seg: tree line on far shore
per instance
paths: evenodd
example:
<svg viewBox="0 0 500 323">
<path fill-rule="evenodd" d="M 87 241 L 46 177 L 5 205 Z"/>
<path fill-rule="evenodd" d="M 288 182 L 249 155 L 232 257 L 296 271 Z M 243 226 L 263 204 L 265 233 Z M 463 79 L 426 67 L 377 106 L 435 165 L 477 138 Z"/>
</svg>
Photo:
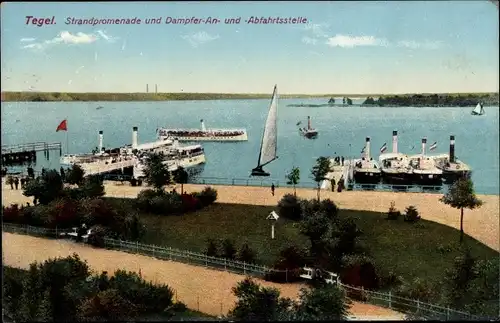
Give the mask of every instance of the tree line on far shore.
<svg viewBox="0 0 500 323">
<path fill-rule="evenodd" d="M 499 100 L 498 93 L 491 94 L 488 93 L 484 94 L 473 94 L 461 95 L 439 94 L 425 94 L 404 95 L 382 96 L 375 100 L 372 96 L 366 98 L 362 105 L 387 106 L 395 106 L 416 107 L 420 106 L 431 107 L 471 107 L 476 106 L 480 101 L 485 105 L 499 105 Z"/>
</svg>

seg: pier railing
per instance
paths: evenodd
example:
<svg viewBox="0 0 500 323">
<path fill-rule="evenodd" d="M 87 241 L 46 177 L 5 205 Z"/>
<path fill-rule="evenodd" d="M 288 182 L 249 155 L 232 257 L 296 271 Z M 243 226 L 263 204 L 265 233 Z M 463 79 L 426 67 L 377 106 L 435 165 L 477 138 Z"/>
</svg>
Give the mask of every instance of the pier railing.
<svg viewBox="0 0 500 323">
<path fill-rule="evenodd" d="M 261 278 L 265 277 L 269 273 L 284 273 L 286 277 L 292 277 L 296 270 L 277 270 L 265 266 L 217 257 L 213 257 L 200 253 L 168 247 L 144 244 L 134 241 L 127 241 L 108 238 L 104 238 L 104 247 L 110 249 L 157 258 L 163 260 L 187 263 L 193 265 Z M 340 283 L 349 298 L 356 300 L 392 309 L 419 319 L 429 319 L 446 321 L 451 320 L 487 320 L 492 318 L 482 317 L 440 306 L 398 296 L 390 292 L 386 293 L 368 290 Z M 38 236 L 60 237 L 61 233 L 70 231 L 21 225 L 2 223 L 2 231 L 11 233 Z"/>
<path fill-rule="evenodd" d="M 60 142 L 53 143 L 41 142 L 32 142 L 34 143 L 30 143 L 11 145 L 3 145 L 1 146 L 2 152 L 2 154 L 6 154 L 23 152 L 28 151 L 39 151 L 54 150 L 58 150 L 62 147 Z"/>
</svg>

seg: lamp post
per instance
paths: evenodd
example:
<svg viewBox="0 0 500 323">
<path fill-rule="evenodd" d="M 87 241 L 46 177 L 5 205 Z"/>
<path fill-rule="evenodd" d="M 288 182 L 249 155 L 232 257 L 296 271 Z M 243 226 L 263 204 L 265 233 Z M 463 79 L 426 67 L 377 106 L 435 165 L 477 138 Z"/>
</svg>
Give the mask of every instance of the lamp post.
<svg viewBox="0 0 500 323">
<path fill-rule="evenodd" d="M 266 219 L 270 221 L 271 221 L 271 239 L 274 239 L 274 227 L 275 223 L 279 218 L 278 214 L 274 211 L 272 211 L 267 217 Z"/>
</svg>

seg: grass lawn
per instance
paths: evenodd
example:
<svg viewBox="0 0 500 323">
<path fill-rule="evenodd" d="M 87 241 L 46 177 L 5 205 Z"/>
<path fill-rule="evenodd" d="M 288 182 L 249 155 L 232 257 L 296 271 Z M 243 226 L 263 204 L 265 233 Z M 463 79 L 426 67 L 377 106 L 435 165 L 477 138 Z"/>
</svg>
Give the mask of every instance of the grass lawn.
<svg viewBox="0 0 500 323">
<path fill-rule="evenodd" d="M 271 239 L 270 222 L 264 218 L 276 207 L 233 204 L 214 204 L 197 212 L 180 216 L 159 216 L 143 214 L 141 218 L 148 230 L 141 242 L 146 243 L 167 246 L 201 252 L 205 251 L 208 238 L 233 239 L 239 248 L 246 241 L 255 252 L 261 263 L 271 266 L 283 248 L 290 245 L 309 246 L 308 240 L 301 235 L 293 222 L 280 218 L 275 229 L 275 240 Z M 451 267 L 455 258 L 460 255 L 459 244 L 459 230 L 433 222 L 422 220 L 415 224 L 405 223 L 402 219 L 394 221 L 386 220 L 386 214 L 364 211 L 340 210 L 339 218 L 354 218 L 358 226 L 363 232 L 361 239 L 378 267 L 386 273 L 391 272 L 409 282 L 417 277 L 421 278 L 436 286 L 441 284 L 445 275 L 445 270 Z M 499 253 L 466 235 L 464 242 L 471 246 L 473 256 L 483 259 L 498 257 Z"/>
</svg>

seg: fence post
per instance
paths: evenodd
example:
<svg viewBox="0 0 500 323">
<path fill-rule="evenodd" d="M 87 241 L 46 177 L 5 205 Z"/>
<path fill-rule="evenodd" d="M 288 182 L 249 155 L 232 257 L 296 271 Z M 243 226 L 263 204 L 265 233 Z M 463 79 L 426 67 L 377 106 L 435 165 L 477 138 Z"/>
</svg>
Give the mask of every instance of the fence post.
<svg viewBox="0 0 500 323">
<path fill-rule="evenodd" d="M 420 302 L 417 298 L 417 312 L 419 312 L 420 306 Z"/>
<path fill-rule="evenodd" d="M 235 184 L 234 178 L 232 178 L 232 185 L 234 185 L 234 182 Z"/>
<path fill-rule="evenodd" d="M 447 314 L 446 312 L 447 320 L 449 320 L 450 314 L 450 309 L 448 305 L 447 310 Z"/>
<path fill-rule="evenodd" d="M 288 269 L 285 269 L 285 274 L 286 280 L 284 281 L 288 282 Z"/>
<path fill-rule="evenodd" d="M 137 240 L 136 242 L 136 253 L 138 253 L 138 248 L 139 250 L 138 244 L 139 244 Z"/>
<path fill-rule="evenodd" d="M 224 258 L 224 266 L 225 270 L 227 270 L 227 266 L 226 268 L 227 264 L 227 260 L 228 259 Z"/>
<path fill-rule="evenodd" d="M 120 241 L 120 250 L 122 250 L 122 242 L 121 237 L 119 241 Z"/>
<path fill-rule="evenodd" d="M 246 263 L 244 262 L 243 261 L 244 273 L 246 276 Z"/>
<path fill-rule="evenodd" d="M 168 252 L 169 256 L 169 260 L 172 260 L 172 249 L 170 246 L 168 250 L 170 250 Z"/>
<path fill-rule="evenodd" d="M 246 186 L 250 185 L 249 184 L 249 180 L 247 178 L 246 182 Z"/>
<path fill-rule="evenodd" d="M 204 258 L 205 258 L 205 266 L 208 267 L 208 257 L 206 254 Z"/>
<path fill-rule="evenodd" d="M 392 309 L 392 293 L 390 290 L 388 294 L 389 298 L 389 308 Z"/>
</svg>

